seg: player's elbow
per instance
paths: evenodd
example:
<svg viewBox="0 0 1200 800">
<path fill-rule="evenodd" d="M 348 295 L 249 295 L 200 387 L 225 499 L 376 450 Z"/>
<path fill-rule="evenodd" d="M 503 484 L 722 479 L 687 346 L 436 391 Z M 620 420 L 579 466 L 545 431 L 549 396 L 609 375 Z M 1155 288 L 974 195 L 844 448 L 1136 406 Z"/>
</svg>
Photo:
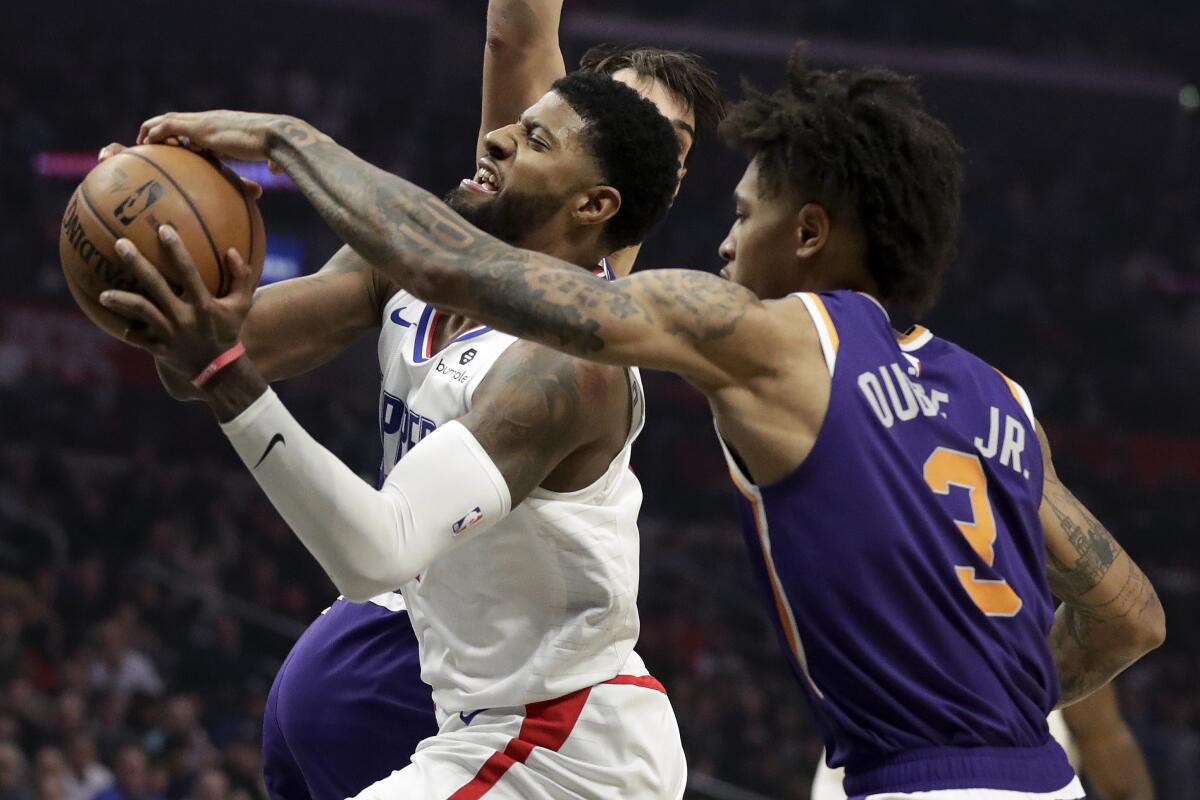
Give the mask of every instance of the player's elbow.
<svg viewBox="0 0 1200 800">
<path fill-rule="evenodd" d="M 493 2 L 489 4 L 487 19 L 485 45 L 490 56 L 506 58 L 519 58 L 546 36 L 544 25 L 540 24 L 537 16 L 526 9 L 511 7 L 498 8 L 499 3 Z"/>
<path fill-rule="evenodd" d="M 1138 619 L 1136 639 L 1143 655 L 1156 649 L 1164 643 L 1166 636 L 1166 627 L 1165 612 L 1156 594 L 1152 594 L 1147 606 Z"/>
<path fill-rule="evenodd" d="M 420 571 L 403 564 L 385 564 L 381 563 L 362 567 L 354 572 L 332 577 L 339 592 L 344 598 L 352 602 L 363 603 L 384 593 L 397 591 L 400 587 L 417 576 Z"/>
</svg>

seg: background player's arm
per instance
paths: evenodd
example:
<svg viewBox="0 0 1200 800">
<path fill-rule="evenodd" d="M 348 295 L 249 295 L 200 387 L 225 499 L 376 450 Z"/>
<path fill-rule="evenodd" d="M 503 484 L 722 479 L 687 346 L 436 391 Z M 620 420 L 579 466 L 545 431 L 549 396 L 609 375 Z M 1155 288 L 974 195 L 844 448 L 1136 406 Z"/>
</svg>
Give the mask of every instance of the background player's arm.
<svg viewBox="0 0 1200 800">
<path fill-rule="evenodd" d="M 242 328 L 242 340 L 263 377 L 269 382 L 291 378 L 317 368 L 341 354 L 360 334 L 380 327 L 382 309 L 395 289 L 348 246 L 344 246 L 316 273 L 261 287 L 255 293 L 253 303 Z M 160 360 L 155 360 L 160 378 L 172 397 L 180 400 L 201 399 L 202 395 L 190 382 L 194 376 L 180 374 Z"/>
<path fill-rule="evenodd" d="M 1047 572 L 1051 590 L 1062 601 L 1050 633 L 1050 646 L 1058 671 L 1061 688 L 1060 707 L 1068 706 L 1100 688 L 1143 655 L 1159 646 L 1165 638 L 1165 616 L 1158 598 L 1147 577 L 1098 520 L 1057 478 L 1044 430 L 1038 424 L 1037 431 L 1043 455 L 1045 476 L 1040 516 L 1045 536 Z"/>
<path fill-rule="evenodd" d="M 1115 688 L 1111 683 L 1086 698 L 1064 709 L 1064 717 L 1076 741 L 1082 760 L 1082 772 L 1099 800 L 1154 800 L 1154 790 L 1143 755 L 1135 739 L 1119 713 Z"/>
<path fill-rule="evenodd" d="M 484 136 L 493 130 L 512 124 L 524 110 L 535 103 L 566 70 L 559 43 L 559 29 L 563 0 L 491 0 L 488 5 L 486 42 L 484 56 L 481 124 L 477 146 L 477 155 L 485 154 Z"/>
</svg>

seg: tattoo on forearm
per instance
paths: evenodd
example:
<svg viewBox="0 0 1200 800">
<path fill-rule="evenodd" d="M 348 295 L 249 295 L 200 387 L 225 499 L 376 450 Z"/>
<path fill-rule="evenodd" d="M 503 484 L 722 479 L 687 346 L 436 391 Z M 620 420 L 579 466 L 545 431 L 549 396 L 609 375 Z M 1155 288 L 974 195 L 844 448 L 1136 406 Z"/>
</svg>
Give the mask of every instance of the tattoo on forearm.
<svg viewBox="0 0 1200 800">
<path fill-rule="evenodd" d="M 328 143 L 333 142 L 332 138 L 309 125 L 298 121 L 285 120 L 281 127 L 281 134 L 293 143 L 295 147 L 302 148 L 319 142 Z"/>
<path fill-rule="evenodd" d="M 431 194 L 404 180 L 373 167 L 327 139 L 315 136 L 307 126 L 285 127 L 269 153 L 288 173 L 333 229 L 360 254 L 402 286 L 428 288 L 426 300 L 490 324 L 501 324 L 513 333 L 585 355 L 613 346 L 615 339 L 609 324 L 640 318 L 692 343 L 712 342 L 732 335 L 751 306 L 752 297 L 743 289 L 709 274 L 682 270 L 654 271 L 629 282 L 605 283 L 550 257 L 514 248 L 473 228 Z M 452 277 L 433 286 L 420 282 L 425 272 Z"/>
<path fill-rule="evenodd" d="M 1105 684 L 1141 654 L 1131 650 L 1126 637 L 1159 611 L 1157 597 L 1147 577 L 1133 562 L 1126 559 L 1119 569 L 1125 570 L 1124 581 L 1113 591 L 1093 592 L 1121 559 L 1123 551 L 1106 529 L 1053 475 L 1047 475 L 1044 498 L 1077 557 L 1068 564 L 1048 550 L 1047 573 L 1053 593 L 1065 601 L 1051 629 L 1050 646 L 1058 671 L 1063 704 L 1074 702 Z"/>
</svg>

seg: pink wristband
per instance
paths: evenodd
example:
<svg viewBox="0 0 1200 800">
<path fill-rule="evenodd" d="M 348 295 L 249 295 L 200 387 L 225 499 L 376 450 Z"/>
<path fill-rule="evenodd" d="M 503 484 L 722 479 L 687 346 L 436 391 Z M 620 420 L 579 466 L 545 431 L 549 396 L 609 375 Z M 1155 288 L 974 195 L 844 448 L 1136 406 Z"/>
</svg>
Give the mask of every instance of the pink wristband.
<svg viewBox="0 0 1200 800">
<path fill-rule="evenodd" d="M 246 350 L 245 345 L 239 340 L 236 345 L 218 356 L 198 374 L 192 380 L 192 384 L 197 388 L 204 386 L 215 374 L 245 354 Z"/>
</svg>

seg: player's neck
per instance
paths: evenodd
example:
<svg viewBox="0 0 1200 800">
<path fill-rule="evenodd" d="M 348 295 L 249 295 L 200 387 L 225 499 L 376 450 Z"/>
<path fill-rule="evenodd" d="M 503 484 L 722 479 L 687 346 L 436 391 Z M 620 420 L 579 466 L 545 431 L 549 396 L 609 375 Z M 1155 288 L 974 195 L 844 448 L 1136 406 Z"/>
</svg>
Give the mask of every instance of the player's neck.
<svg viewBox="0 0 1200 800">
<path fill-rule="evenodd" d="M 535 251 L 578 266 L 591 271 L 599 261 L 607 255 L 607 251 L 595 236 L 589 235 L 564 236 L 561 232 L 548 230 L 535 233 L 519 245 L 525 249 Z"/>
</svg>

